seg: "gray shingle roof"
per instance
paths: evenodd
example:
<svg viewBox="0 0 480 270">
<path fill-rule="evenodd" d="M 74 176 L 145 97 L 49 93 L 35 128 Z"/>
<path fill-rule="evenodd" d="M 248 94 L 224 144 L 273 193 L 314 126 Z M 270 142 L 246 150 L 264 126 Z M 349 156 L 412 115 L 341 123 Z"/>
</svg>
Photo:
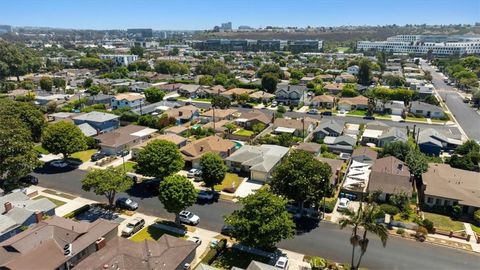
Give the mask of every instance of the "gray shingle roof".
<svg viewBox="0 0 480 270">
<path fill-rule="evenodd" d="M 112 114 L 94 111 L 93 112 L 87 113 L 73 118 L 74 120 L 78 120 L 96 122 L 100 122 L 98 123 L 105 122 L 111 120 L 117 119 L 120 117 L 119 116 Z"/>
</svg>

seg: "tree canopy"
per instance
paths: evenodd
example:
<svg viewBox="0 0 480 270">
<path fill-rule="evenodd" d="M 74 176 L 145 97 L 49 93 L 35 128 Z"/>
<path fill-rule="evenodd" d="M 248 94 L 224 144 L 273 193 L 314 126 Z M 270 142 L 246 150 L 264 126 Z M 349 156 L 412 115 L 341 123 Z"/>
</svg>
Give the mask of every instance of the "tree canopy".
<svg viewBox="0 0 480 270">
<path fill-rule="evenodd" d="M 290 214 L 286 210 L 287 200 L 273 194 L 265 189 L 260 189 L 255 193 L 239 200 L 242 205 L 242 209 L 236 210 L 230 215 L 225 218 L 225 223 L 233 227 L 232 236 L 243 244 L 253 247 L 270 250 L 274 248 L 275 244 L 285 239 L 293 238 L 295 230 L 295 225 Z"/>
<path fill-rule="evenodd" d="M 65 121 L 61 121 L 47 126 L 44 131 L 42 137 L 42 147 L 52 153 L 57 154 L 63 154 L 64 159 L 68 158 L 69 155 L 76 152 L 85 150 L 87 147 L 85 136 L 79 128 L 75 124 Z"/>
<path fill-rule="evenodd" d="M 182 155 L 175 144 L 171 142 L 163 140 L 154 140 L 149 143 L 138 153 L 137 160 L 137 172 L 142 175 L 155 177 L 159 179 L 163 179 L 177 172 L 183 168 L 184 162 Z"/>
<path fill-rule="evenodd" d="M 159 189 L 159 199 L 162 203 L 167 211 L 176 215 L 176 222 L 179 222 L 179 213 L 195 203 L 197 199 L 197 193 L 193 185 L 185 176 L 177 175 L 170 175 L 163 180 L 160 184 Z"/>
<path fill-rule="evenodd" d="M 218 74 L 226 74 L 230 73 L 228 68 L 223 62 L 215 60 L 212 58 L 208 58 L 206 61 L 200 64 L 196 67 L 196 72 L 197 74 L 206 75 L 210 75 L 215 77 Z"/>
<path fill-rule="evenodd" d="M 163 61 L 158 61 L 155 65 L 155 71 L 162 74 L 172 74 L 170 75 L 179 74 L 185 74 L 189 73 L 189 67 L 187 64 L 183 64 L 176 61 L 168 60 L 161 60 Z"/>
<path fill-rule="evenodd" d="M 46 121 L 44 115 L 36 108 L 32 104 L 28 103 L 12 101 L 7 99 L 0 99 L 0 117 L 4 118 L 10 116 L 19 118 L 31 132 L 31 135 L 34 142 L 39 142 L 43 131 L 44 127 L 46 127 Z"/>
<path fill-rule="evenodd" d="M 262 77 L 261 83 L 264 90 L 269 93 L 274 93 L 277 87 L 278 75 L 273 73 L 264 73 Z"/>
<path fill-rule="evenodd" d="M 15 76 L 19 82 L 19 77 L 28 73 L 36 72 L 40 69 L 41 65 L 41 60 L 38 56 L 35 51 L 20 44 L 14 44 L 10 43 L 0 40 L 0 80 L 10 76 Z"/>
<path fill-rule="evenodd" d="M 146 89 L 145 88 L 144 93 L 145 97 L 148 102 L 153 103 L 162 101 L 164 96 L 165 96 L 165 92 L 158 88 L 154 87 L 150 87 Z"/>
<path fill-rule="evenodd" d="M 211 103 L 213 108 L 214 107 L 224 109 L 229 108 L 231 104 L 231 100 L 228 98 L 224 96 L 218 95 L 214 95 L 212 98 Z"/>
<path fill-rule="evenodd" d="M 282 79 L 284 79 L 284 72 L 281 70 L 279 65 L 275 64 L 264 64 L 264 65 L 260 67 L 260 68 L 257 72 L 257 76 L 258 78 L 262 78 L 264 74 L 269 73 L 277 75 L 277 78 Z"/>
<path fill-rule="evenodd" d="M 96 169 L 89 171 L 83 180 L 81 181 L 82 185 L 82 189 L 86 191 L 92 191 L 97 195 L 102 195 L 106 197 L 110 206 L 114 203 L 116 194 L 128 190 L 133 184 L 133 180 L 125 175 L 124 171 L 119 167 L 109 167 L 105 169 Z"/>
<path fill-rule="evenodd" d="M 214 185 L 221 184 L 225 177 L 227 170 L 227 168 L 219 154 L 211 152 L 203 155 L 200 160 L 200 165 L 202 169 L 202 179 L 206 186 L 214 190 Z"/>
<path fill-rule="evenodd" d="M 364 59 L 359 64 L 359 71 L 357 76 L 358 78 L 358 82 L 363 85 L 369 85 L 372 79 L 372 75 L 369 61 Z"/>
</svg>

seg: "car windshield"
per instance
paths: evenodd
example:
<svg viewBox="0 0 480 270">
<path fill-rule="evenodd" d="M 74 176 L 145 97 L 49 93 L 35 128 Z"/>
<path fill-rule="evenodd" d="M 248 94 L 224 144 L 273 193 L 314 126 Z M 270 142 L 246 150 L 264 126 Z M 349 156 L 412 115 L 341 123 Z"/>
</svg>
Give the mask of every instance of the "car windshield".
<svg viewBox="0 0 480 270">
<path fill-rule="evenodd" d="M 133 223 L 129 223 L 125 226 L 128 228 L 132 228 L 136 225 Z"/>
<path fill-rule="evenodd" d="M 131 204 L 132 202 L 132 200 L 130 199 L 126 199 L 125 202 L 127 204 Z"/>
</svg>

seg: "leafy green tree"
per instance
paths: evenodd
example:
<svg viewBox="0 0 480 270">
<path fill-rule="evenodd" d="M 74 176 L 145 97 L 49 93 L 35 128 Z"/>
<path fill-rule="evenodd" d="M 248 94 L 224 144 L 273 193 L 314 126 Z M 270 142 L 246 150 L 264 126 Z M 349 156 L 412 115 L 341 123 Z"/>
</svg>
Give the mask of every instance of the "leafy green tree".
<svg viewBox="0 0 480 270">
<path fill-rule="evenodd" d="M 332 172 L 329 165 L 318 160 L 309 152 L 298 150 L 294 150 L 275 168 L 272 174 L 272 178 L 270 185 L 274 193 L 285 197 L 296 202 L 303 208 L 304 203 L 308 201 L 318 206 L 325 193 L 325 192 L 329 187 L 329 182 Z"/>
<path fill-rule="evenodd" d="M 130 48 L 130 53 L 134 55 L 138 55 L 139 57 L 143 57 L 145 50 L 143 47 L 139 46 L 134 46 Z"/>
<path fill-rule="evenodd" d="M 33 72 L 38 72 L 41 67 L 41 59 L 35 51 L 22 45 L 18 43 L 13 44 L 2 40 L 0 40 L 0 80 L 2 80 L 9 76 L 13 76 L 17 77 L 17 81 L 20 81 L 20 76 Z"/>
<path fill-rule="evenodd" d="M 173 74 L 171 75 L 178 74 L 187 74 L 189 71 L 189 67 L 187 64 L 183 64 L 176 61 L 166 60 L 162 60 L 164 61 L 158 61 L 155 66 L 155 71 L 162 74 Z"/>
<path fill-rule="evenodd" d="M 138 153 L 137 160 L 137 166 L 136 171 L 140 174 L 155 177 L 159 179 L 162 179 L 177 172 L 183 168 L 184 162 L 182 155 L 174 143 L 163 140 L 154 140 L 149 143 Z"/>
<path fill-rule="evenodd" d="M 93 82 L 93 79 L 89 78 L 88 78 L 84 80 L 83 85 L 84 88 L 88 88 L 92 86 Z"/>
<path fill-rule="evenodd" d="M 61 121 L 47 126 L 44 131 L 42 135 L 42 147 L 52 153 L 57 154 L 62 154 L 65 160 L 71 154 L 76 152 L 85 150 L 87 147 L 86 143 L 85 136 L 79 128 L 75 124 L 65 121 Z"/>
<path fill-rule="evenodd" d="M 405 83 L 405 78 L 404 80 L 403 76 L 387 75 L 383 77 L 383 79 L 386 83 L 388 85 L 392 87 L 397 87 L 404 86 L 406 82 Z"/>
<path fill-rule="evenodd" d="M 164 96 L 165 96 L 165 92 L 158 88 L 152 87 L 150 87 L 146 89 L 145 88 L 144 93 L 145 97 L 148 102 L 153 103 L 157 102 L 162 101 Z"/>
<path fill-rule="evenodd" d="M 355 88 L 356 88 L 354 84 L 345 84 L 342 89 L 341 94 L 342 97 L 353 97 L 358 96 L 358 93 Z"/>
<path fill-rule="evenodd" d="M 232 236 L 243 244 L 248 246 L 255 247 L 267 250 L 274 250 L 275 244 L 283 240 L 293 238 L 295 230 L 295 225 L 290 214 L 286 210 L 287 200 L 273 194 L 265 189 L 260 189 L 255 193 L 240 199 L 240 203 L 244 206 L 240 210 L 236 210 L 230 215 L 225 218 L 225 223 L 233 227 Z"/>
<path fill-rule="evenodd" d="M 31 133 L 24 122 L 17 116 L 15 116 L 0 114 L 0 185 L 4 187 L 10 185 L 15 186 L 18 179 L 32 172 L 37 167 L 41 165 L 37 157 L 37 153 L 34 149 L 34 145 L 32 141 Z"/>
<path fill-rule="evenodd" d="M 418 180 L 420 178 L 422 174 L 428 170 L 428 160 L 426 156 L 421 152 L 417 149 L 413 149 L 406 155 L 405 160 L 405 164 L 409 167 L 411 174 L 415 176 Z"/>
<path fill-rule="evenodd" d="M 215 76 L 218 74 L 226 74 L 230 73 L 228 68 L 223 62 L 214 60 L 213 58 L 208 58 L 206 61 L 200 64 L 196 67 L 196 71 L 198 74 Z"/>
<path fill-rule="evenodd" d="M 185 176 L 177 175 L 170 175 L 163 180 L 160 184 L 159 189 L 159 199 L 162 203 L 167 212 L 175 214 L 175 222 L 180 223 L 179 214 L 182 211 L 191 206 L 196 202 L 197 198 L 197 193 L 193 185 Z"/>
<path fill-rule="evenodd" d="M 210 152 L 203 155 L 200 160 L 200 165 L 202 169 L 202 179 L 206 186 L 210 188 L 214 192 L 214 186 L 222 183 L 225 177 L 227 170 L 227 168 L 222 159 L 217 153 Z"/>
<path fill-rule="evenodd" d="M 455 149 L 455 153 L 461 155 L 466 155 L 472 152 L 480 152 L 480 145 L 478 144 L 473 140 L 469 140 L 465 142 L 460 146 Z"/>
<path fill-rule="evenodd" d="M 209 75 L 206 75 L 202 76 L 199 80 L 199 84 L 202 85 L 213 86 L 214 84 L 214 80 L 213 76 Z"/>
<path fill-rule="evenodd" d="M 45 76 L 43 76 L 40 80 L 40 86 L 42 90 L 51 92 L 53 86 L 53 82 L 52 78 Z"/>
<path fill-rule="evenodd" d="M 264 74 L 263 74 L 261 83 L 263 88 L 263 89 L 269 93 L 274 93 L 276 89 L 278 79 L 277 74 L 271 73 L 266 73 Z"/>
<path fill-rule="evenodd" d="M 87 174 L 81 182 L 82 184 L 82 189 L 88 192 L 92 190 L 97 195 L 102 195 L 106 197 L 110 206 L 114 204 L 116 195 L 121 192 L 128 190 L 133 184 L 133 180 L 125 175 L 123 169 L 116 167 L 109 167 L 105 169 L 94 169 L 88 172 Z"/>
<path fill-rule="evenodd" d="M 225 86 L 227 85 L 228 77 L 226 74 L 223 73 L 219 73 L 214 76 L 214 84 L 219 85 Z"/>
<path fill-rule="evenodd" d="M 286 108 L 285 107 L 280 105 L 280 106 L 277 107 L 277 111 L 278 113 L 282 113 L 282 114 L 286 112 Z"/>
<path fill-rule="evenodd" d="M 297 69 L 292 69 L 290 73 L 291 73 L 290 77 L 291 79 L 300 80 L 305 76 L 303 72 L 301 70 Z"/>
<path fill-rule="evenodd" d="M 227 130 L 229 134 L 232 134 L 234 130 L 238 127 L 234 124 L 232 123 L 228 123 L 223 126 L 227 129 Z"/>
<path fill-rule="evenodd" d="M 172 49 L 169 53 L 170 56 L 178 56 L 179 54 L 179 48 L 176 48 L 176 47 Z"/>
<path fill-rule="evenodd" d="M 53 77 L 53 84 L 57 89 L 62 88 L 60 89 L 65 89 L 66 87 L 66 83 L 65 79 L 59 77 L 55 77 L 54 79 Z"/>
<path fill-rule="evenodd" d="M 275 64 L 264 64 L 257 72 L 257 76 L 258 78 L 262 78 L 265 73 L 269 73 L 276 74 L 278 79 L 284 79 L 284 74 L 279 65 Z"/>
<path fill-rule="evenodd" d="M 229 108 L 231 104 L 231 100 L 229 98 L 219 95 L 213 95 L 211 101 L 212 107 L 224 109 Z"/>
<path fill-rule="evenodd" d="M 41 137 L 42 131 L 46 125 L 46 121 L 44 115 L 36 108 L 32 104 L 28 103 L 12 101 L 7 99 L 0 99 L 0 116 L 3 117 L 11 116 L 12 117 L 18 117 L 26 126 L 30 130 L 32 138 L 34 142 L 39 142 Z"/>
<path fill-rule="evenodd" d="M 396 142 L 391 142 L 385 145 L 383 149 L 380 153 L 380 157 L 394 156 L 395 157 L 403 161 L 405 161 L 408 154 L 411 150 L 411 148 L 409 144 L 405 142 L 399 141 L 394 141 Z"/>
<path fill-rule="evenodd" d="M 261 123 L 256 123 L 258 124 L 254 124 L 252 127 L 252 131 L 256 134 L 258 134 L 266 128 L 265 124 Z"/>
<path fill-rule="evenodd" d="M 370 70 L 370 65 L 369 61 L 364 59 L 364 60 L 361 61 L 359 65 L 359 71 L 357 76 L 358 78 L 358 82 L 363 85 L 369 85 L 372 79 L 371 68 Z"/>
</svg>

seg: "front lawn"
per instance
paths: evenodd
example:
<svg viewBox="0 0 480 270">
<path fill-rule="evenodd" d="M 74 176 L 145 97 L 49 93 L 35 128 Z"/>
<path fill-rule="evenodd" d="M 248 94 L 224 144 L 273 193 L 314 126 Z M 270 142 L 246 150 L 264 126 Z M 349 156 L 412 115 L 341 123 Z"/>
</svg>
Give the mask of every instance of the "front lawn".
<svg viewBox="0 0 480 270">
<path fill-rule="evenodd" d="M 258 261 L 263 263 L 267 263 L 271 260 L 269 258 L 258 255 L 245 252 L 233 248 L 229 248 L 210 265 L 222 269 L 230 269 L 234 267 L 240 268 L 242 269 L 246 269 L 252 260 Z"/>
<path fill-rule="evenodd" d="M 473 224 L 470 224 L 473 231 L 478 235 L 480 235 L 480 227 Z"/>
<path fill-rule="evenodd" d="M 421 117 L 417 117 L 407 116 L 406 119 L 408 121 L 414 121 L 425 122 L 426 124 L 427 120 L 425 118 Z"/>
<path fill-rule="evenodd" d="M 352 111 L 350 111 L 346 114 L 348 115 L 353 116 L 362 116 L 362 117 L 367 115 L 367 111 L 363 110 L 356 110 Z"/>
<path fill-rule="evenodd" d="M 231 173 L 227 173 L 222 183 L 218 185 L 215 186 L 215 190 L 221 190 L 224 188 L 231 188 L 233 184 L 235 188 L 239 188 L 238 187 L 241 183 L 243 180 L 243 178 L 238 176 L 237 174 Z"/>
<path fill-rule="evenodd" d="M 90 160 L 92 155 L 97 152 L 97 149 L 91 149 L 87 150 L 74 153 L 70 156 L 72 158 L 81 160 L 82 162 L 86 162 Z"/>
<path fill-rule="evenodd" d="M 246 137 L 250 137 L 254 135 L 254 132 L 249 130 L 243 129 L 241 129 L 237 131 L 232 134 Z"/>
<path fill-rule="evenodd" d="M 134 167 L 136 164 L 136 162 L 128 161 L 126 161 L 125 164 L 125 171 L 127 172 L 131 172 L 135 173 L 135 171 Z M 122 165 L 120 165 L 117 167 L 123 169 L 123 165 L 124 167 L 123 163 Z"/>
<path fill-rule="evenodd" d="M 130 240 L 134 241 L 135 242 L 141 242 L 145 240 L 149 240 L 156 241 L 164 234 L 168 234 L 173 236 L 176 237 L 185 237 L 182 235 L 176 234 L 172 232 L 164 230 L 154 226 L 149 226 L 144 228 L 130 238 Z"/>
<path fill-rule="evenodd" d="M 192 100 L 196 101 L 209 102 L 211 102 L 211 99 L 209 98 L 196 98 Z"/>
<path fill-rule="evenodd" d="M 429 220 L 433 222 L 435 227 L 442 230 L 450 231 L 460 231 L 465 229 L 463 223 L 461 222 L 452 220 L 450 217 L 442 215 L 431 213 L 424 212 L 424 217 Z"/>
<path fill-rule="evenodd" d="M 55 204 L 56 206 L 55 208 L 59 207 L 65 204 L 65 202 L 59 200 L 44 196 L 40 195 L 38 196 L 37 196 L 31 199 L 36 200 L 37 200 L 45 198 L 49 200 Z"/>
</svg>

